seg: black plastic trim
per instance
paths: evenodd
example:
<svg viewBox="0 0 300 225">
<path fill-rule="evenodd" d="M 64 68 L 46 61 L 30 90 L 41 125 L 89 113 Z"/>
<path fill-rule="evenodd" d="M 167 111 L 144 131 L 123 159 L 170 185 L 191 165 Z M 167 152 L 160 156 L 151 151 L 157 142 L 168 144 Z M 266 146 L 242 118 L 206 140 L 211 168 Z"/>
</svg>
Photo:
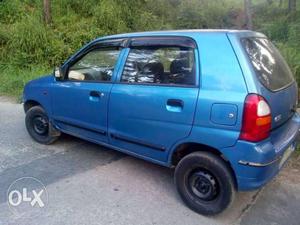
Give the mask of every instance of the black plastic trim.
<svg viewBox="0 0 300 225">
<path fill-rule="evenodd" d="M 199 88 L 199 85 L 194 85 L 178 84 L 170 84 L 172 83 L 168 84 L 154 83 L 137 82 L 122 82 L 124 81 L 118 82 L 117 80 L 116 84 L 131 85 L 149 86 L 154 86 L 169 87 L 173 87 L 190 88 Z"/>
<path fill-rule="evenodd" d="M 90 128 L 83 126 L 78 125 L 68 121 L 66 121 L 59 119 L 54 119 L 55 121 L 71 126 L 82 129 L 93 132 L 103 135 L 107 135 L 107 132 L 102 130 L 91 128 Z"/>
<path fill-rule="evenodd" d="M 165 147 L 161 146 L 154 145 L 143 141 L 130 138 L 126 137 L 122 135 L 116 134 L 111 133 L 110 136 L 115 139 L 118 140 L 124 141 L 130 143 L 140 145 L 154 149 L 160 151 L 165 151 L 166 149 Z"/>
<path fill-rule="evenodd" d="M 145 36 L 141 37 L 131 38 L 129 42 L 129 47 L 145 47 L 150 46 L 148 47 L 155 46 L 167 46 L 165 47 L 171 46 L 193 48 L 197 48 L 197 46 L 195 42 L 192 38 L 187 37 L 175 36 L 160 36 L 152 37 L 154 36 L 148 37 Z"/>
</svg>

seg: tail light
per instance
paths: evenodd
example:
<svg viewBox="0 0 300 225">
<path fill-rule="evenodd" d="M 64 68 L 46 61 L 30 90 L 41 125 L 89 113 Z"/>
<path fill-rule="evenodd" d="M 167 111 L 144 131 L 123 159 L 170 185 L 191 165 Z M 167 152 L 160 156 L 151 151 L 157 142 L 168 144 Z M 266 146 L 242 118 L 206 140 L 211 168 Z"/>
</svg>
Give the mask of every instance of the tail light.
<svg viewBox="0 0 300 225">
<path fill-rule="evenodd" d="M 270 133 L 272 120 L 270 107 L 266 101 L 263 97 L 256 94 L 251 94 L 247 96 L 245 102 L 244 107 L 242 127 L 240 135 L 240 139 L 253 142 L 257 142 L 265 139 L 269 137 Z"/>
</svg>

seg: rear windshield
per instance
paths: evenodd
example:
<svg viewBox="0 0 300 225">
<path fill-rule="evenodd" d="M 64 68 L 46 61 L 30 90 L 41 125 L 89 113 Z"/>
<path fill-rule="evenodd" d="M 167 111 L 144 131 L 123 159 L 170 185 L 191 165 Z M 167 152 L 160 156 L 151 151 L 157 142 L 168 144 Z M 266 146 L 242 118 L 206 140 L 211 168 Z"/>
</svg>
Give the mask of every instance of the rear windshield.
<svg viewBox="0 0 300 225">
<path fill-rule="evenodd" d="M 253 66 L 257 76 L 261 83 L 267 88 L 273 91 L 281 89 L 291 84 L 294 80 L 293 76 L 287 64 L 277 49 L 268 39 L 264 38 L 256 38 L 242 38 L 242 44 L 246 51 Z"/>
</svg>

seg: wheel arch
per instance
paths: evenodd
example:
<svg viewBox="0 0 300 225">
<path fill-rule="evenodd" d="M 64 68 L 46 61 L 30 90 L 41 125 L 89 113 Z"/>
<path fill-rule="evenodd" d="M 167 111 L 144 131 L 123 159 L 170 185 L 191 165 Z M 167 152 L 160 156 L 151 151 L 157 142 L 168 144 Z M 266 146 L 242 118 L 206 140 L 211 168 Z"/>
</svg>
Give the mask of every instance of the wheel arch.
<svg viewBox="0 0 300 225">
<path fill-rule="evenodd" d="M 235 186 L 237 187 L 237 178 L 232 166 L 230 162 L 221 151 L 211 146 L 199 143 L 193 142 L 185 142 L 187 143 L 182 143 L 177 146 L 176 147 L 171 153 L 170 157 L 169 158 L 169 162 L 171 166 L 176 166 L 182 158 L 191 153 L 199 151 L 205 152 L 209 152 L 214 154 L 221 158 L 227 165 L 230 171 L 235 182 Z"/>
<path fill-rule="evenodd" d="M 31 108 L 35 106 L 42 106 L 40 107 L 44 108 L 41 103 L 35 100 L 30 100 L 32 99 L 28 100 L 25 101 L 23 106 L 24 108 L 25 113 Z"/>
</svg>

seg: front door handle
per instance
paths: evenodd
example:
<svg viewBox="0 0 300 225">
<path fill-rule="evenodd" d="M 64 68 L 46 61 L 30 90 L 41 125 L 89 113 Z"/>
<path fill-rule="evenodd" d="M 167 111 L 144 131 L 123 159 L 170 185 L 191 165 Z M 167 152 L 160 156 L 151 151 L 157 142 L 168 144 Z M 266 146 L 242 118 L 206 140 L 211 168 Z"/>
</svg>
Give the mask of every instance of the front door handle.
<svg viewBox="0 0 300 225">
<path fill-rule="evenodd" d="M 101 97 L 105 96 L 104 95 L 104 94 L 103 92 L 95 91 L 91 91 L 89 95 L 89 100 L 95 102 L 99 102 Z"/>
<path fill-rule="evenodd" d="M 90 94 L 91 97 L 99 97 L 97 98 L 102 97 L 104 96 L 104 93 L 97 91 L 91 91 Z"/>
<path fill-rule="evenodd" d="M 168 99 L 167 102 L 166 108 L 168 111 L 175 112 L 181 112 L 184 106 L 184 102 L 182 100 L 178 99 Z"/>
</svg>

